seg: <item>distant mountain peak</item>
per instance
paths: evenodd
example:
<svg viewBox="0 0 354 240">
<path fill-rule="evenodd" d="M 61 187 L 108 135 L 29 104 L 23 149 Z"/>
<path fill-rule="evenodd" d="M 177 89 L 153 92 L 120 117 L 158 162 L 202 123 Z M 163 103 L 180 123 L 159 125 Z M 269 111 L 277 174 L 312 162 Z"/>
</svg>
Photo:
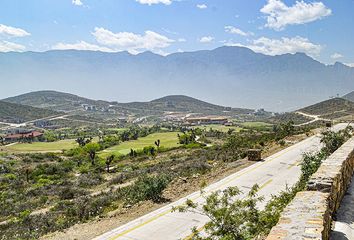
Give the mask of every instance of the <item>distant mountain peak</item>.
<svg viewBox="0 0 354 240">
<path fill-rule="evenodd" d="M 38 53 L 25 52 L 21 53 L 0 53 L 0 67 L 3 95 L 16 94 L 19 85 L 24 89 L 30 84 L 31 88 L 62 89 L 82 95 L 90 95 L 96 98 L 117 100 L 121 102 L 144 101 L 160 96 L 168 92 L 188 92 L 203 99 L 218 99 L 219 104 L 235 107 L 262 108 L 273 111 L 290 111 L 350 89 L 354 89 L 354 68 L 347 67 L 342 65 L 325 65 L 302 53 L 273 56 L 256 53 L 248 48 L 233 46 L 225 46 L 210 50 L 178 53 L 162 56 L 148 51 L 135 55 L 125 52 L 110 53 L 86 51 L 54 51 Z"/>
</svg>

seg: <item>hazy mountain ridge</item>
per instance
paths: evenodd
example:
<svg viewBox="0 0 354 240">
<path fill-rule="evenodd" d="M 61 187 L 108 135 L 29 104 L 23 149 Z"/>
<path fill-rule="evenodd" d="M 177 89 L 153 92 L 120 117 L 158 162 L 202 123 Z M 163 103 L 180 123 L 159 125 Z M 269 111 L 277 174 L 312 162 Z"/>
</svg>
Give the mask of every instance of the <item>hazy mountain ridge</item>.
<svg viewBox="0 0 354 240">
<path fill-rule="evenodd" d="M 354 89 L 354 69 L 339 63 L 332 65 L 325 65 L 313 59 L 302 53 L 271 56 L 256 53 L 247 48 L 233 47 L 223 47 L 212 50 L 206 50 L 193 52 L 175 53 L 165 57 L 148 52 L 132 55 L 126 52 L 110 53 L 71 50 L 63 51 L 52 51 L 41 53 L 30 52 L 20 53 L 0 53 L 0 73 L 3 79 L 11 79 L 11 84 L 4 84 L 7 94 L 15 95 L 18 85 L 26 86 L 28 90 L 49 89 L 56 89 L 60 91 L 72 92 L 82 95 L 119 102 L 144 101 L 165 95 L 174 95 L 179 94 L 188 95 L 221 105 L 246 108 L 264 108 L 277 111 L 291 111 L 345 92 L 349 89 Z"/>
</svg>

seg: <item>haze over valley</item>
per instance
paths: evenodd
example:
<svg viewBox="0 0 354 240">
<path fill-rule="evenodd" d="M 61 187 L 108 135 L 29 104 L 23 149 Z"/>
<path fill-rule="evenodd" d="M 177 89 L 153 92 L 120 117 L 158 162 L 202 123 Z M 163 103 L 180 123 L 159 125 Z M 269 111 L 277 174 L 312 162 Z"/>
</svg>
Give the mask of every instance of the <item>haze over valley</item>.
<svg viewBox="0 0 354 240">
<path fill-rule="evenodd" d="M 282 112 L 295 110 L 328 98 L 332 96 L 343 95 L 354 88 L 354 69 L 338 62 L 333 65 L 325 65 L 302 53 L 269 56 L 254 52 L 250 49 L 238 47 L 222 47 L 212 50 L 170 54 L 166 57 L 149 52 L 145 52 L 137 55 L 132 55 L 127 52 L 110 53 L 87 51 L 53 51 L 41 53 L 30 52 L 20 53 L 0 53 L 0 71 L 3 80 L 1 96 L 4 98 L 23 93 L 21 89 L 36 90 L 53 89 L 74 93 L 91 98 L 122 102 L 147 101 L 168 95 L 188 95 L 218 104 L 227 106 L 258 109 L 263 108 L 270 111 Z"/>
</svg>

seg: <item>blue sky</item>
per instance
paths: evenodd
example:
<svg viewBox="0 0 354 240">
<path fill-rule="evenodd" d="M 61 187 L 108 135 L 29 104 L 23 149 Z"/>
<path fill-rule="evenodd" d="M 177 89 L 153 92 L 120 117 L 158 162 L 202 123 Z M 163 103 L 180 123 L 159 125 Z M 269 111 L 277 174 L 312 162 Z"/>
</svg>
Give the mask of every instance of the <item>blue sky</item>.
<svg viewBox="0 0 354 240">
<path fill-rule="evenodd" d="M 0 0 L 0 51 L 45 51 L 55 49 L 73 49 L 111 51 L 121 51 L 126 50 L 134 54 L 148 50 L 162 55 L 180 51 L 191 51 L 205 49 L 212 49 L 224 45 L 245 46 L 259 52 L 271 55 L 299 52 L 304 52 L 318 60 L 325 63 L 332 63 L 338 61 L 349 64 L 354 64 L 354 0 L 335 0 L 318 1 L 306 0 L 302 1 L 282 0 L 99 0 Z"/>
</svg>

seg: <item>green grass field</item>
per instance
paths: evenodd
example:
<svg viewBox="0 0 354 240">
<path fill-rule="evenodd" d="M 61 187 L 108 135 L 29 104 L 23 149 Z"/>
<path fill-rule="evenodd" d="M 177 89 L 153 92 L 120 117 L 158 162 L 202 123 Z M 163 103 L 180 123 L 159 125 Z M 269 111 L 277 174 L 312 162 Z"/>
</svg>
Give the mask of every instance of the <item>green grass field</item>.
<svg viewBox="0 0 354 240">
<path fill-rule="evenodd" d="M 209 124 L 211 125 L 204 125 L 194 127 L 197 128 L 204 129 L 208 131 L 211 127 L 214 130 L 223 131 L 221 132 L 226 132 L 230 129 L 234 129 L 237 132 L 239 132 L 242 128 L 234 126 L 228 126 L 213 124 Z"/>
<path fill-rule="evenodd" d="M 63 140 L 55 142 L 44 142 L 24 143 L 18 143 L 10 146 L 0 147 L 0 149 L 3 149 L 4 151 L 15 152 L 57 152 L 63 150 L 67 150 L 73 148 L 77 146 L 77 144 L 74 139 L 69 139 L 67 140 Z"/>
<path fill-rule="evenodd" d="M 125 155 L 129 153 L 131 149 L 138 150 L 148 146 L 155 146 L 154 142 L 159 139 L 160 139 L 161 143 L 161 147 L 168 148 L 178 147 L 179 145 L 178 137 L 177 136 L 178 132 L 168 132 L 164 133 L 157 133 L 151 134 L 146 137 L 140 138 L 137 140 L 124 142 L 116 146 L 114 146 L 103 151 L 99 154 L 101 157 L 105 157 L 111 154 L 120 155 Z"/>
</svg>

